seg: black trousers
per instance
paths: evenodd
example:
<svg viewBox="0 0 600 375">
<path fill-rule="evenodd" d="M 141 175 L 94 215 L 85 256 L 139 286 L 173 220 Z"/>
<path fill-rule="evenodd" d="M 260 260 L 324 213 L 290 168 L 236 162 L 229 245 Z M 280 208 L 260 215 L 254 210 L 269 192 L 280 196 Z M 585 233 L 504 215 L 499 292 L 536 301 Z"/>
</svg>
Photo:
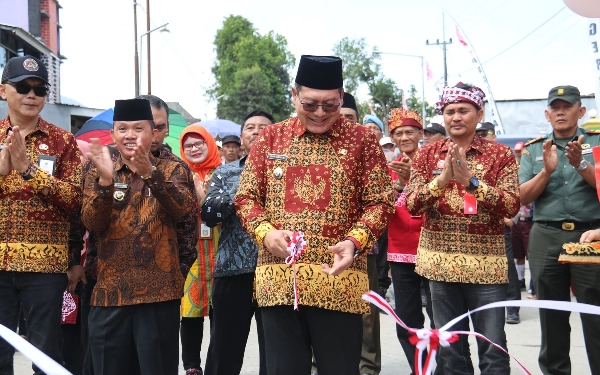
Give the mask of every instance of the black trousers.
<svg viewBox="0 0 600 375">
<path fill-rule="evenodd" d="M 181 317 L 180 333 L 182 352 L 181 356 L 184 370 L 193 369 L 201 369 L 201 350 L 203 338 L 205 317 Z M 213 311 L 212 306 L 209 306 L 209 313 L 210 329 L 212 329 L 213 315 Z"/>
<path fill-rule="evenodd" d="M 508 263 L 508 277 L 509 281 L 506 296 L 506 300 L 521 300 L 521 294 L 520 285 L 517 272 L 515 263 L 514 261 L 513 248 L 510 236 L 511 231 L 510 227 L 505 225 L 505 247 Z M 519 313 L 521 308 L 517 307 L 507 307 L 506 309 L 507 313 Z"/>
<path fill-rule="evenodd" d="M 27 326 L 27 338 L 30 343 L 57 362 L 62 364 L 62 348 L 61 317 L 63 294 L 67 285 L 67 274 L 56 274 L 25 272 L 0 271 L 0 323 L 13 331 L 16 331 L 20 308 L 23 312 Z M 0 338 L 0 375 L 13 375 L 13 362 L 14 348 L 4 340 Z M 37 366 L 33 365 L 34 375 L 44 374 Z"/>
<path fill-rule="evenodd" d="M 377 242 L 378 249 L 377 260 L 377 267 L 379 287 L 387 290 L 391 284 L 391 279 L 389 276 L 389 272 L 390 268 L 389 263 L 387 259 L 388 241 L 388 233 L 387 228 L 380 237 Z"/>
<path fill-rule="evenodd" d="M 92 361 L 91 351 L 88 344 L 89 340 L 89 326 L 88 321 L 91 308 L 90 303 L 92 293 L 96 283 L 96 279 L 88 276 L 87 279 L 87 284 L 81 296 L 80 308 L 81 330 L 81 342 L 83 349 L 83 368 L 82 375 L 94 375 L 94 371 Z"/>
<path fill-rule="evenodd" d="M 77 315 L 76 324 L 62 324 L 61 329 L 62 330 L 63 346 L 62 350 L 63 354 L 64 367 L 73 374 L 77 375 L 82 374 L 83 370 L 84 352 L 81 340 L 81 300 L 79 300 L 79 307 Z"/>
<path fill-rule="evenodd" d="M 180 299 L 170 301 L 117 307 L 102 307 L 92 306 L 89 317 L 89 347 L 91 351 L 95 375 L 124 375 L 135 374 L 139 371 L 145 375 L 177 375 L 179 362 L 179 340 L 178 333 L 180 310 Z"/>
<path fill-rule="evenodd" d="M 264 348 L 264 332 L 261 311 L 253 300 L 254 273 L 214 278 L 212 288 L 212 307 L 213 315 L 210 341 L 204 375 L 235 375 L 240 373 L 243 364 L 243 360 L 251 325 L 253 315 L 256 320 L 260 362 L 259 375 L 267 375 L 266 362 L 266 356 Z"/>
<path fill-rule="evenodd" d="M 277 306 L 261 308 L 265 338 L 267 370 L 267 375 L 310 375 L 313 352 L 318 368 L 319 375 L 358 375 L 362 343 L 362 315 L 348 313 L 301 305 L 298 311 L 293 310 L 293 306 Z"/>
</svg>

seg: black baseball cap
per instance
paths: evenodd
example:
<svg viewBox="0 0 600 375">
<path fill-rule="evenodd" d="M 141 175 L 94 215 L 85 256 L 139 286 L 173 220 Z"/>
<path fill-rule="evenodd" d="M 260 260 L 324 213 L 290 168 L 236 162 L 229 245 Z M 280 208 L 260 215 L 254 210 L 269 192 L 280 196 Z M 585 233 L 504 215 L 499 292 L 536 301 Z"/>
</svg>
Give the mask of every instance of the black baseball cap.
<svg viewBox="0 0 600 375">
<path fill-rule="evenodd" d="M 222 145 L 233 142 L 239 144 L 237 145 L 241 146 L 241 142 L 239 137 L 235 135 L 226 135 L 222 140 Z"/>
<path fill-rule="evenodd" d="M 441 125 L 437 123 L 430 123 L 424 129 L 423 128 L 424 132 L 435 133 L 442 134 L 440 135 L 446 136 L 446 132 L 445 128 Z"/>
<path fill-rule="evenodd" d="M 481 122 L 483 123 L 479 123 L 476 127 L 476 131 L 477 133 L 485 131 L 490 134 L 495 134 L 495 125 L 489 122 Z"/>
<path fill-rule="evenodd" d="M 28 78 L 38 78 L 42 80 L 47 84 L 49 84 L 48 79 L 48 72 L 44 63 L 40 60 L 32 56 L 26 55 L 28 56 L 22 56 L 11 58 L 5 67 L 2 76 L 1 83 L 3 84 L 7 82 L 15 83 L 20 82 Z"/>
</svg>

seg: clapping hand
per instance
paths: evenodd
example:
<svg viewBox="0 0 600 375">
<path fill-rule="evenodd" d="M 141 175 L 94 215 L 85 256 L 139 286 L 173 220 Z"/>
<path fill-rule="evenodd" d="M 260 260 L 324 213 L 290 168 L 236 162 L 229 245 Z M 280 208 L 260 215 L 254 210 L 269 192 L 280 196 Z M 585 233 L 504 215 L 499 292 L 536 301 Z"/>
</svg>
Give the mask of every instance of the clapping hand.
<svg viewBox="0 0 600 375">
<path fill-rule="evenodd" d="M 101 145 L 98 138 L 91 138 L 90 151 L 86 155 L 93 163 L 99 175 L 99 179 L 98 183 L 102 186 L 108 186 L 112 185 L 113 181 L 113 163 L 110 154 L 109 150 Z"/>
</svg>

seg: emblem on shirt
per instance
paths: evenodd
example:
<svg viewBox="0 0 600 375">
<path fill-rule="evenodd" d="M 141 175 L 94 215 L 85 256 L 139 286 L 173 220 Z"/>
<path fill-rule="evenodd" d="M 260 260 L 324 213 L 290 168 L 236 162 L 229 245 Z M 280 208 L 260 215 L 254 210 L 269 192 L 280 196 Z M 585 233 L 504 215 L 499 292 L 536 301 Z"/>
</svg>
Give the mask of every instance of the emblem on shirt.
<svg viewBox="0 0 600 375">
<path fill-rule="evenodd" d="M 282 168 L 278 167 L 274 170 L 273 174 L 276 179 L 281 179 L 283 175 L 283 171 Z"/>
<path fill-rule="evenodd" d="M 42 150 L 44 150 L 45 151 L 49 149 L 49 146 L 47 144 L 43 144 L 43 143 L 39 145 L 39 149 Z"/>
<path fill-rule="evenodd" d="M 118 190 L 114 192 L 113 196 L 115 200 L 120 202 L 124 200 L 125 196 L 125 193 L 123 191 L 119 190 Z"/>
<path fill-rule="evenodd" d="M 297 177 L 294 183 L 294 191 L 304 204 L 314 205 L 317 200 L 322 197 L 325 191 L 326 183 L 324 179 L 320 176 L 317 176 L 318 183 L 314 184 L 313 185 L 310 173 L 307 171 L 303 178 Z"/>
<path fill-rule="evenodd" d="M 443 159 L 439 160 L 438 159 L 437 165 L 437 169 L 443 169 L 445 164 L 445 160 Z"/>
<path fill-rule="evenodd" d="M 33 72 L 35 72 L 39 70 L 39 66 L 37 62 L 34 59 L 28 58 L 26 59 L 25 59 L 23 63 L 23 67 L 28 71 Z"/>
<path fill-rule="evenodd" d="M 590 149 L 591 145 L 590 147 L 590 144 L 582 144 L 581 147 L 583 149 Z"/>
</svg>

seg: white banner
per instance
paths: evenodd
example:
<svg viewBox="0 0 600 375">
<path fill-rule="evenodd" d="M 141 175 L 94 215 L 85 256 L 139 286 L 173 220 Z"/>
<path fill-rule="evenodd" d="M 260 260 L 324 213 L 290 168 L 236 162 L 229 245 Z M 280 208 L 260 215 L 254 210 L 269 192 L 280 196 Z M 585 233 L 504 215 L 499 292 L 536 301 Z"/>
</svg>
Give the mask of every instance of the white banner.
<svg viewBox="0 0 600 375">
<path fill-rule="evenodd" d="M 589 40 L 591 44 L 591 48 L 595 73 L 595 85 L 594 83 L 595 94 L 596 108 L 600 109 L 600 19 L 590 19 L 589 21 L 588 32 Z"/>
<path fill-rule="evenodd" d="M 492 122 L 495 126 L 496 134 L 506 134 L 493 96 L 492 91 L 482 65 L 480 62 L 478 57 L 470 43 L 461 31 L 461 30 L 456 22 L 455 26 L 457 37 L 460 43 L 467 48 L 472 62 L 475 66 L 487 88 L 487 96 L 486 98 L 489 104 L 490 112 L 485 114 L 485 117 L 490 117 Z"/>
</svg>

